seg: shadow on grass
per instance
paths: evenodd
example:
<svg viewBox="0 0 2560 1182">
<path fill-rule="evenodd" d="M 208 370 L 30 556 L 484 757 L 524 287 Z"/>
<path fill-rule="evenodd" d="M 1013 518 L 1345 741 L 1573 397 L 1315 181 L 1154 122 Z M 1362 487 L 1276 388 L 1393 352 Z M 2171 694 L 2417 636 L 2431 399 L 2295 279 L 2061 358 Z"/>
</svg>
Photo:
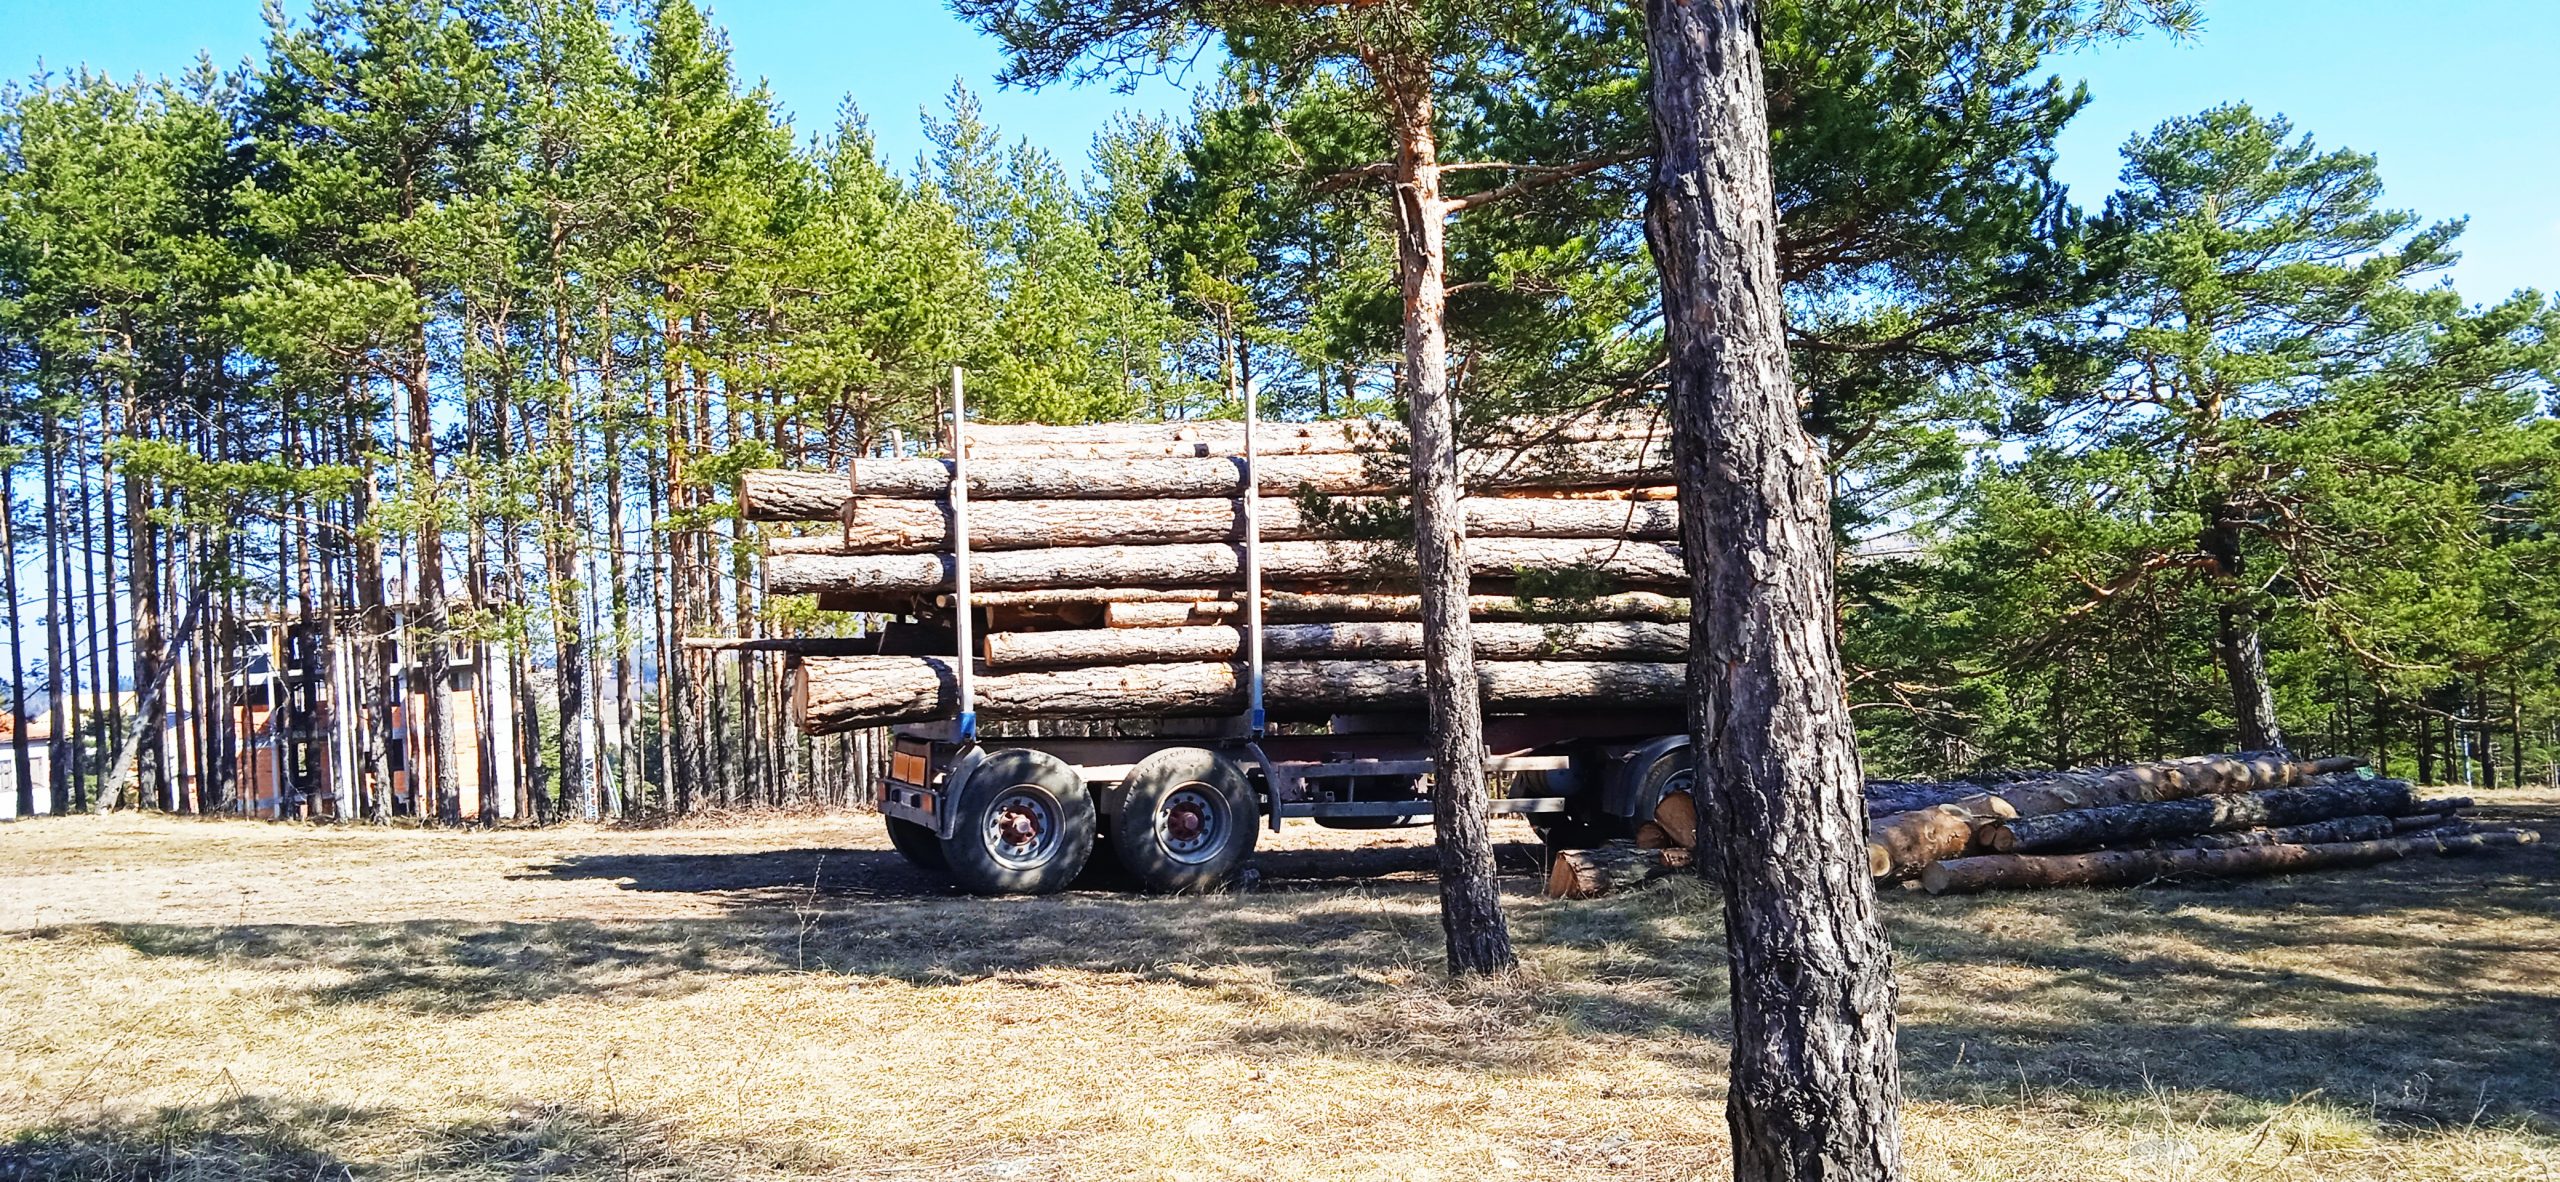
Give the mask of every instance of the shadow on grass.
<svg viewBox="0 0 2560 1182">
<path fill-rule="evenodd" d="M 1262 856 L 1263 890 L 1222 897 L 1165 899 L 1086 889 L 1034 900 L 965 898 L 885 851 L 847 849 L 725 854 L 579 855 L 539 872 L 548 877 L 611 879 L 634 891 L 703 893 L 728 913 L 692 920 L 95 928 L 145 954 L 323 971 L 301 988 L 312 1003 L 392 1005 L 422 1012 L 471 1011 L 573 995 L 673 996 L 737 976 L 810 973 L 934 986 L 995 979 L 1037 988 L 1061 971 L 1204 989 L 1269 988 L 1322 1003 L 1316 1017 L 1248 1021 L 1228 1035 L 1260 1055 L 1446 1059 L 1496 1070 L 1529 1066 L 1578 1040 L 1643 1040 L 1646 1054 L 1683 1059 L 1710 1076 L 1721 1066 L 1726 984 L 1717 899 L 1695 883 L 1673 882 L 1590 903 L 1520 902 L 1510 914 L 1534 970 L 1523 986 L 1475 992 L 1436 986 L 1441 949 L 1428 845 L 1389 844 L 1364 849 L 1281 851 Z M 2376 868 L 2220 887 L 2085 891 L 1938 899 L 1894 893 L 1884 904 L 1904 966 L 1903 1074 L 1914 1097 L 1990 1105 L 2016 1102 L 2021 1089 L 2077 1095 L 2094 1105 L 2141 1103 L 2164 1091 L 2235 1097 L 2230 1120 L 2317 1093 L 2409 1125 L 2523 1118 L 2547 1133 L 2560 1128 L 2560 961 L 2560 858 L 2531 850 L 2463 861 L 2420 859 Z M 1531 869 L 1533 849 L 1505 847 L 1509 872 Z"/>
<path fill-rule="evenodd" d="M 2314 1093 L 2400 1124 L 2423 1126 L 2522 1119 L 2548 1135 L 2560 1126 L 2560 856 L 2544 848 L 2466 859 L 2419 858 L 2366 869 L 2195 887 L 1888 900 L 1887 913 L 1903 963 L 1905 1077 L 1916 1095 L 1980 1104 L 2014 1098 L 2022 1085 L 2138 1097 L 2164 1090 L 2220 1092 L 2277 1104 Z"/>
<path fill-rule="evenodd" d="M 509 1179 L 577 1178 L 662 1179 L 837 1173 L 842 1166 L 805 1147 L 766 1139 L 756 1145 L 676 1148 L 649 1121 L 554 1101 L 522 1106 L 493 1119 L 426 1128 L 407 1127 L 398 1113 L 246 1095 L 214 1104 L 162 1108 L 140 1113 L 103 1113 L 22 1130 L 0 1145 L 0 1178 L 12 1182 L 90 1182 L 197 1179 L 249 1182 L 345 1182 L 380 1176 Z"/>
</svg>

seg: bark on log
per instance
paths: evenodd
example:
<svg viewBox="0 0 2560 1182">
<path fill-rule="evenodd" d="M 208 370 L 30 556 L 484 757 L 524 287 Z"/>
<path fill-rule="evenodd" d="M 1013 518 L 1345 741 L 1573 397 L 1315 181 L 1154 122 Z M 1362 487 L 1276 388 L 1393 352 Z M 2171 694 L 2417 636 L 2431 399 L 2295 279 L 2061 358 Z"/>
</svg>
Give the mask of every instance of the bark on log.
<svg viewBox="0 0 2560 1182">
<path fill-rule="evenodd" d="M 972 590 L 1000 591 L 1094 585 L 1193 587 L 1242 581 L 1244 547 L 1225 543 L 1157 546 L 1110 546 L 972 553 Z M 1468 546 L 1469 565 L 1479 577 L 1507 578 L 1522 570 L 1589 569 L 1635 584 L 1674 585 L 1686 580 L 1678 546 L 1666 543 L 1551 539 L 1488 538 Z M 878 555 L 776 554 L 766 561 L 766 585 L 771 594 L 916 594 L 950 588 L 955 562 L 950 554 Z M 1352 581 L 1386 576 L 1407 565 L 1406 554 L 1393 543 L 1337 542 L 1276 542 L 1259 547 L 1263 578 L 1267 582 Z"/>
<path fill-rule="evenodd" d="M 2320 776 L 2362 767 L 2361 757 L 2334 757 L 2300 761 L 2273 752 L 2193 757 L 2085 773 L 2058 773 L 1992 789 L 2023 816 L 2286 787 Z"/>
<path fill-rule="evenodd" d="M 1245 706 L 1247 671 L 1240 663 L 1186 663 L 1011 673 L 982 673 L 974 679 L 977 712 L 983 720 L 1034 718 L 1152 718 L 1235 714 Z M 795 717 L 805 732 L 822 734 L 870 726 L 951 718 L 957 709 L 952 661 L 939 657 L 827 657 L 800 661 L 792 674 Z M 1680 665 L 1636 662 L 1485 662 L 1478 672 L 1485 699 L 1498 709 L 1665 707 L 1682 701 L 1685 678 Z M 1276 716 L 1306 716 L 1341 711 L 1418 707 L 1424 701 L 1421 663 L 1410 661 L 1271 662 L 1266 665 L 1265 701 Z"/>
<path fill-rule="evenodd" d="M 2431 852 L 2447 856 L 2535 843 L 2540 837 L 2530 831 L 2494 830 L 2472 833 L 2410 835 L 2386 840 L 2306 845 L 2259 845 L 2217 849 L 2114 850 L 2077 854 L 1996 854 L 1938 862 L 1922 872 L 1921 883 L 1932 894 L 1970 893 L 1995 889 L 2028 889 L 2041 887 L 2125 885 L 2159 881 L 2244 877 L 2313 869 L 2369 865 Z"/>
<path fill-rule="evenodd" d="M 994 633 L 985 637 L 985 660 L 991 669 L 1020 669 L 1234 660 L 1244 655 L 1246 629 L 1232 626 Z M 1687 629 L 1675 624 L 1592 622 L 1571 624 L 1487 623 L 1474 626 L 1478 654 L 1486 660 L 1676 661 L 1685 657 Z M 1266 624 L 1262 632 L 1267 660 L 1401 659 L 1420 657 L 1424 641 L 1420 623 L 1354 623 Z"/>
<path fill-rule="evenodd" d="M 1129 458 L 1237 455 L 1243 452 L 1243 423 L 1233 420 L 1192 420 L 1160 423 L 1131 422 L 1065 426 L 1038 424 L 971 424 L 968 439 L 971 458 Z M 1261 422 L 1256 427 L 1255 450 L 1262 456 L 1346 453 L 1404 448 L 1405 424 L 1389 420 L 1352 419 L 1305 422 Z M 1526 419 L 1502 424 L 1486 443 L 1533 447 L 1565 442 L 1667 437 L 1667 428 L 1653 412 L 1636 412 L 1611 415 L 1583 414 Z"/>
<path fill-rule="evenodd" d="M 1616 843 L 1596 849 L 1560 851 L 1551 866 L 1546 885 L 1547 896 L 1564 899 L 1595 898 L 1657 878 L 1691 869 L 1694 864 L 1692 852 L 1684 847 L 1647 848 L 1637 844 Z"/>
<path fill-rule="evenodd" d="M 1125 502 L 1082 500 L 997 501 L 972 506 L 969 541 L 973 552 L 1083 546 L 1239 542 L 1245 539 L 1240 500 L 1193 498 L 1152 501 L 1135 510 Z M 1678 532 L 1676 504 L 1659 503 L 1471 498 L 1463 503 L 1470 537 L 1675 539 Z M 945 501 L 879 499 L 859 502 L 850 529 L 838 522 L 810 535 L 771 538 L 766 547 L 769 554 L 881 554 L 937 552 L 949 548 L 949 506 Z M 1260 535 L 1264 542 L 1341 539 L 1355 534 L 1342 517 L 1329 522 L 1309 516 L 1295 499 L 1271 498 L 1260 505 Z"/>
<path fill-rule="evenodd" d="M 1511 595 L 1471 595 L 1469 606 L 1472 619 L 1498 621 L 1640 621 L 1684 624 L 1688 617 L 1687 599 L 1648 592 L 1633 592 L 1582 599 L 1522 599 Z M 1357 621 L 1407 621 L 1420 619 L 1419 596 L 1265 592 L 1263 610 L 1266 622 Z M 1112 603 L 1104 613 L 1104 626 L 1118 628 L 1176 627 L 1235 622 L 1246 614 L 1240 597 L 1225 593 L 1203 593 L 1198 601 L 1189 603 L 1149 602 Z"/>
<path fill-rule="evenodd" d="M 2443 816 L 2424 816 L 2422 825 L 2401 826 L 2396 818 L 2367 814 L 2272 828 L 2260 828 L 2157 839 L 2146 844 L 2151 849 L 2206 849 L 2275 844 L 2305 845 L 2385 839 L 2399 833 L 2445 824 Z"/>
<path fill-rule="evenodd" d="M 2377 781 L 2312 788 L 2266 790 L 2230 795 L 2128 804 L 2004 820 L 1986 826 L 1978 836 L 1982 846 L 1999 853 L 2032 853 L 2094 848 L 2144 840 L 2255 827 L 2276 827 L 2364 814 L 2394 815 L 2408 808 L 2411 787 L 2404 781 Z"/>
<path fill-rule="evenodd" d="M 970 500 L 1022 500 L 1226 498 L 1241 494 L 1241 458 L 1177 458 L 1124 460 L 985 460 L 970 465 Z M 949 460 L 881 457 L 860 462 L 857 472 L 755 469 L 743 474 L 739 492 L 740 513 L 750 521 L 826 521 L 838 519 L 847 497 L 937 500 L 951 486 Z M 1647 487 L 1669 475 L 1667 439 L 1649 445 L 1633 442 L 1582 443 L 1522 452 L 1499 449 L 1469 453 L 1464 459 L 1467 487 L 1474 489 Z M 1327 495 L 1372 495 L 1402 492 L 1410 479 L 1394 456 L 1371 454 L 1278 456 L 1258 460 L 1259 489 L 1266 496 L 1287 497 L 1304 491 Z"/>
</svg>

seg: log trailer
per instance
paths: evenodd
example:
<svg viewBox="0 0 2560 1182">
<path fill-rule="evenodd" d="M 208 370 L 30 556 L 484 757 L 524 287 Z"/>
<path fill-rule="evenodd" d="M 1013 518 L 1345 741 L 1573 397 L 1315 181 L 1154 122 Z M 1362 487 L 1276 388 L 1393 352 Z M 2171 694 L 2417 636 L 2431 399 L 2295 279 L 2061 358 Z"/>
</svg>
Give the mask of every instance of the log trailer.
<svg viewBox="0 0 2560 1182">
<path fill-rule="evenodd" d="M 1253 394 L 1244 397 L 1241 488 L 1245 711 L 1233 718 L 1169 718 L 1122 728 L 1120 737 L 995 738 L 980 734 L 972 679 L 981 607 L 972 599 L 967 428 L 960 370 L 953 370 L 947 540 L 956 649 L 950 667 L 955 717 L 894 727 L 890 764 L 878 803 L 898 853 L 976 893 L 1044 893 L 1064 889 L 1097 856 L 1112 857 L 1145 889 L 1163 892 L 1207 891 L 1233 882 L 1251 859 L 1259 832 L 1298 818 L 1337 828 L 1383 828 L 1418 823 L 1434 814 L 1429 718 L 1420 712 L 1300 713 L 1275 726 L 1266 708 L 1261 534 Z M 1553 848 L 1583 848 L 1630 835 L 1667 791 L 1686 791 L 1690 758 L 1680 709 L 1656 702 L 1613 710 L 1489 711 L 1485 723 L 1492 812 L 1523 814 Z"/>
</svg>

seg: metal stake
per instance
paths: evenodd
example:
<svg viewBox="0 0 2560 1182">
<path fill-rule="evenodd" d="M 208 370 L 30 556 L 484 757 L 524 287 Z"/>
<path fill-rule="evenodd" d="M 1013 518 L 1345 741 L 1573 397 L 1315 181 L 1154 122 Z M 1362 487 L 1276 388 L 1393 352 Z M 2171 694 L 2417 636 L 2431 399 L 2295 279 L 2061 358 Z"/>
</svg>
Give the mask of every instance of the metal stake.
<svg viewBox="0 0 2560 1182">
<path fill-rule="evenodd" d="M 1243 397 L 1244 433 L 1244 459 L 1242 503 L 1245 532 L 1245 574 L 1247 605 L 1247 646 L 1249 665 L 1249 733 L 1258 740 L 1265 734 L 1263 611 L 1259 554 L 1258 476 L 1255 431 L 1257 419 L 1257 378 L 1244 382 Z"/>
<path fill-rule="evenodd" d="M 976 742 L 977 723 L 973 693 L 973 614 L 971 598 L 967 463 L 963 369 L 955 365 L 951 371 L 951 419 L 950 444 L 953 463 L 950 499 L 952 514 L 957 652 L 955 676 L 958 703 L 957 740 L 964 745 Z"/>
</svg>

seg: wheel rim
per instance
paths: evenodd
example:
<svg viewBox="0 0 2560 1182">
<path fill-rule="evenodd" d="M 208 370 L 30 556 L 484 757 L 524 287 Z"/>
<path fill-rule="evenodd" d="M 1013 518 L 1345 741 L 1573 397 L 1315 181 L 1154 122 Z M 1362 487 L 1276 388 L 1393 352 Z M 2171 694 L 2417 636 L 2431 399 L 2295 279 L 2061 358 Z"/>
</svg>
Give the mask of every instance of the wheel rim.
<svg viewBox="0 0 2560 1182">
<path fill-rule="evenodd" d="M 1058 848 L 1062 826 L 1061 811 L 1055 798 L 1037 785 L 1024 784 L 1011 787 L 997 797 L 987 812 L 982 837 L 993 860 L 1011 870 L 1035 870 L 1050 861 Z"/>
<path fill-rule="evenodd" d="M 1224 846 L 1231 821 L 1222 794 L 1203 782 L 1191 781 L 1170 791 L 1156 813 L 1158 843 L 1168 856 L 1183 864 L 1196 865 L 1213 860 Z"/>
</svg>

